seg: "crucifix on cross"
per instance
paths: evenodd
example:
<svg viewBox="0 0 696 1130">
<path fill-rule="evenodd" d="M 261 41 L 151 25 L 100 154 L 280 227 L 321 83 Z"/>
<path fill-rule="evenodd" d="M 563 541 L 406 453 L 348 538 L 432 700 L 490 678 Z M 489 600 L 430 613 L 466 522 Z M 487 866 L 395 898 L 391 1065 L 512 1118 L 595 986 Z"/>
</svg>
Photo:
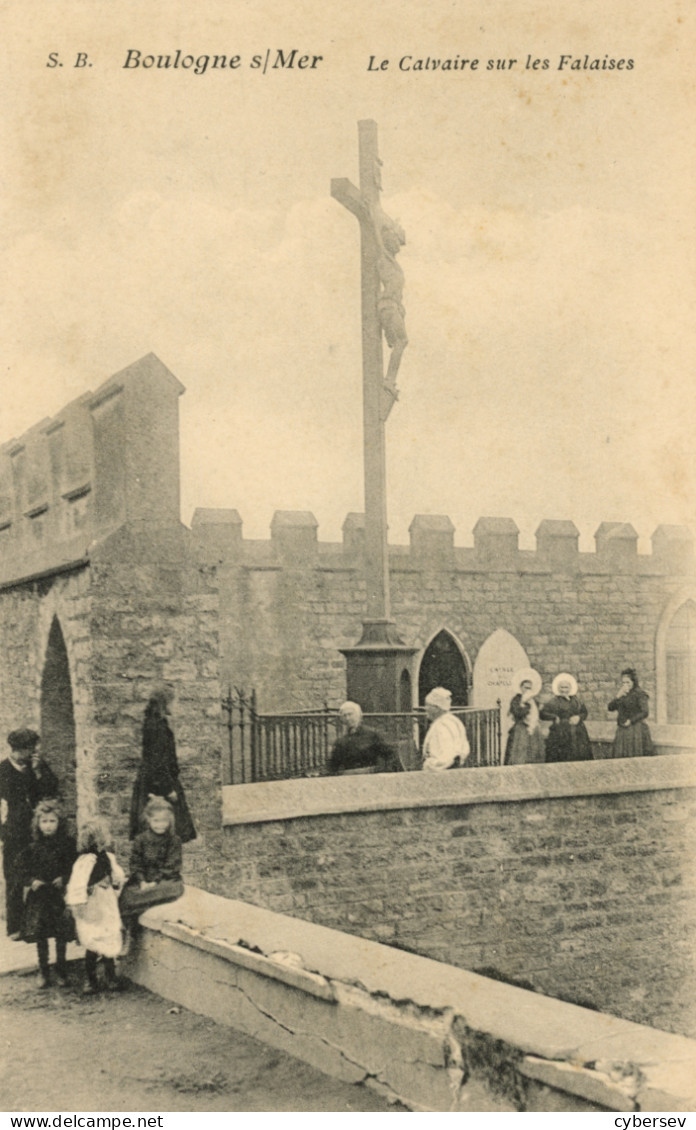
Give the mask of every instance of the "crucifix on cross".
<svg viewBox="0 0 696 1130">
<path fill-rule="evenodd" d="M 381 164 L 378 152 L 377 125 L 373 120 L 359 121 L 359 190 L 346 178 L 331 181 L 331 195 L 356 216 L 360 225 L 361 243 L 362 343 L 366 615 L 361 638 L 355 646 L 340 649 L 346 660 L 346 696 L 369 711 L 390 713 L 412 709 L 412 665 L 415 649 L 402 642 L 391 616 L 387 535 L 385 421 L 397 397 L 396 376 L 407 340 L 402 299 L 404 276 L 396 257 L 405 240 L 403 230 L 380 208 Z M 385 375 L 383 356 L 383 335 L 391 352 Z"/>
<path fill-rule="evenodd" d="M 405 241 L 405 234 L 400 225 L 385 213 L 380 204 L 381 180 L 381 161 L 378 154 L 376 123 L 368 120 L 359 122 L 360 189 L 345 178 L 332 179 L 331 195 L 356 216 L 360 224 L 363 310 L 363 360 L 372 380 L 380 379 L 380 418 L 384 423 L 398 395 L 396 379 L 403 352 L 408 343 L 403 302 L 404 273 L 396 258 Z M 386 376 L 383 371 L 382 345 L 381 334 L 382 330 L 391 351 Z"/>
<path fill-rule="evenodd" d="M 359 121 L 359 190 L 346 178 L 331 180 L 331 195 L 356 216 L 360 224 L 361 252 L 364 472 L 367 603 L 368 621 L 377 624 L 391 623 L 387 550 L 386 476 L 384 424 L 397 397 L 396 376 L 407 341 L 402 300 L 404 275 L 396 257 L 405 240 L 404 231 L 380 208 L 381 164 L 378 152 L 377 125 L 373 120 Z M 385 376 L 383 357 L 383 333 L 391 352 Z"/>
</svg>

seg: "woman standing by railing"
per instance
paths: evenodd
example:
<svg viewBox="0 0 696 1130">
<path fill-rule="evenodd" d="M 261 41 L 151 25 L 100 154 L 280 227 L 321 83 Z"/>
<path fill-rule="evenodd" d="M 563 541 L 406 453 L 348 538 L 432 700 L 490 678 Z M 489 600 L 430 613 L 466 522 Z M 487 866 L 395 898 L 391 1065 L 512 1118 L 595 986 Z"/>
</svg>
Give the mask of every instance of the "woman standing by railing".
<svg viewBox="0 0 696 1130">
<path fill-rule="evenodd" d="M 505 752 L 504 765 L 513 765 L 545 762 L 544 738 L 540 726 L 540 714 L 536 697 L 541 689 L 542 681 L 538 672 L 530 667 L 517 672 L 513 678 L 513 682 L 516 692 L 510 703 L 509 714 L 513 720 L 513 724 L 509 732 Z"/>
</svg>

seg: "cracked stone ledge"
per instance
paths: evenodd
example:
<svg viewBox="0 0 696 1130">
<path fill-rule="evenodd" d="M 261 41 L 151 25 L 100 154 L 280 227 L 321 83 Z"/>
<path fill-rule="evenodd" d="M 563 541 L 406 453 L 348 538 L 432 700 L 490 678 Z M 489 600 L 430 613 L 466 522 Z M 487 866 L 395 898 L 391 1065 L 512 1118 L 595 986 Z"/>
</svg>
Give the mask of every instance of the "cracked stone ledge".
<svg viewBox="0 0 696 1130">
<path fill-rule="evenodd" d="M 636 1100 L 637 1087 L 636 1076 L 632 1076 L 632 1085 L 625 1087 L 612 1081 L 609 1075 L 584 1066 L 556 1061 L 551 1061 L 532 1056 L 527 1056 L 519 1063 L 518 1070 L 525 1076 L 553 1087 L 558 1090 L 572 1093 L 598 1105 L 615 1111 L 635 1111 L 639 1109 Z"/>
<path fill-rule="evenodd" d="M 405 956 L 378 943 L 368 943 L 369 949 L 385 953 L 381 963 L 362 969 L 364 940 L 254 907 L 252 918 L 244 922 L 244 938 L 254 937 L 248 926 L 260 915 L 278 930 L 264 931 L 266 937 L 297 942 L 303 931 L 331 934 L 350 951 L 359 943 L 352 977 L 344 979 L 306 967 L 301 953 L 276 949 L 268 952 L 234 934 L 233 924 L 244 904 L 193 890 L 189 908 L 186 899 L 147 912 L 141 920 L 145 927 L 173 942 L 206 952 L 228 963 L 229 972 L 213 979 L 240 992 L 255 1011 L 294 1039 L 321 1044 L 338 1057 L 353 1078 L 416 1110 L 444 1109 L 420 1104 L 414 1096 L 412 1085 L 401 1086 L 399 1077 L 424 1070 L 428 1079 L 442 1072 L 441 1083 L 451 1096 L 450 1111 L 481 1109 L 524 1109 L 525 1079 L 612 1111 L 686 1111 L 694 1109 L 694 1041 L 601 1014 L 584 1016 L 573 1041 L 573 1024 L 585 1010 L 493 982 L 491 1030 L 471 1025 L 466 1008 L 424 1004 L 422 990 L 417 999 L 375 987 L 375 981 L 394 983 L 394 977 L 376 978 L 374 968 L 391 968 Z M 275 981 L 350 1013 L 373 1017 L 378 1023 L 397 1028 L 419 1054 L 409 1058 L 402 1046 L 400 1064 L 391 1063 L 387 1052 L 376 1054 L 338 1026 L 341 1044 L 316 1031 L 307 1032 L 266 1010 L 243 986 L 233 967 Z M 529 1046 L 529 1039 L 522 1039 L 515 1045 L 492 1036 L 502 993 L 513 993 L 512 1007 L 518 1006 L 520 992 L 529 997 L 530 1010 L 542 1001 L 563 1011 L 568 1027 L 566 1043 L 551 1056 Z M 514 1080 L 515 1105 L 509 1105 L 510 1096 L 500 1095 L 500 1107 L 465 1106 L 467 1090 L 486 1089 L 486 1082 L 472 1077 L 468 1060 L 467 1037 L 476 1035 L 498 1044 L 495 1056 L 507 1055 L 507 1074 Z M 192 915 L 201 925 L 192 925 L 190 907 L 201 910 L 201 900 L 209 912 L 212 905 L 221 913 Z M 617 1055 L 628 1043 L 634 1053 L 631 1061 Z M 415 958 L 416 968 L 422 961 L 427 985 L 430 959 Z M 462 974 L 461 970 L 442 965 L 442 976 Z M 415 955 L 408 955 L 408 972 L 412 977 Z M 283 923 L 292 923 L 292 931 L 283 930 Z"/>
<path fill-rule="evenodd" d="M 296 966 L 283 963 L 268 955 L 258 953 L 240 945 L 221 939 L 212 938 L 183 923 L 177 922 L 163 922 L 161 928 L 161 933 L 167 936 L 199 948 L 245 968 L 283 982 L 325 1000 L 334 1001 L 335 997 L 331 984 L 321 975 Z"/>
</svg>

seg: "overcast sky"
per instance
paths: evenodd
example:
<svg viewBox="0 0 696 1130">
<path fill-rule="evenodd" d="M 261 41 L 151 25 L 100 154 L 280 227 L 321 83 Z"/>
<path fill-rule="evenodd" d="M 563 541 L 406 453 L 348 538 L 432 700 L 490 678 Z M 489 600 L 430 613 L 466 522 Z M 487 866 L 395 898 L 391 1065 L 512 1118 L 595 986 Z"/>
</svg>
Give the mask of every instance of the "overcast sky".
<svg viewBox="0 0 696 1130">
<path fill-rule="evenodd" d="M 10 0 L 2 15 L 6 57 L 0 78 L 4 123 L 2 295 L 4 334 L 1 377 L 0 443 L 10 439 L 151 350 L 181 379 L 182 519 L 189 524 L 195 507 L 237 507 L 248 537 L 265 537 L 275 509 L 310 509 L 320 522 L 319 538 L 337 540 L 346 512 L 363 509 L 358 224 L 329 194 L 331 177 L 357 178 L 357 120 L 377 119 L 383 165 L 383 206 L 406 230 L 403 264 L 409 340 L 399 375 L 400 399 L 387 424 L 390 540 L 405 543 L 414 513 L 449 513 L 464 545 L 479 515 L 512 516 L 527 549 L 542 518 L 573 518 L 587 550 L 602 520 L 632 521 L 645 551 L 659 522 L 693 522 L 694 462 L 694 10 L 674 0 L 536 4 L 435 1 L 415 20 L 398 4 L 280 3 L 131 4 L 60 0 L 29 9 Z M 145 54 L 239 54 L 238 70 L 125 70 L 129 48 Z M 271 49 L 324 55 L 315 70 L 251 69 L 251 57 Z M 478 71 L 399 71 L 401 57 L 480 59 Z M 558 70 L 559 55 L 634 60 L 631 71 Z M 513 69 L 487 71 L 487 59 L 518 59 Z M 523 69 L 529 55 L 550 60 L 548 70 Z M 369 57 L 391 60 L 385 72 L 367 72 Z M 79 51 L 88 53 L 92 67 L 72 66 Z M 64 67 L 46 67 L 49 52 L 58 52 Z"/>
</svg>

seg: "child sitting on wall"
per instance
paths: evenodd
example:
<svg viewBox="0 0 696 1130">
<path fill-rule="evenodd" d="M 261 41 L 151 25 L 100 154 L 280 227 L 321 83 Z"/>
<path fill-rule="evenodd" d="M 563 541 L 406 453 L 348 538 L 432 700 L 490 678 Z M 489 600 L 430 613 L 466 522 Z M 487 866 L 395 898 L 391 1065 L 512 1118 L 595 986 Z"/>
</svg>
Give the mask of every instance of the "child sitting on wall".
<svg viewBox="0 0 696 1130">
<path fill-rule="evenodd" d="M 136 917 L 150 906 L 177 900 L 183 893 L 184 889 L 181 877 L 182 855 L 182 843 L 175 831 L 175 816 L 173 808 L 163 797 L 151 797 L 143 810 L 142 821 L 145 827 L 133 840 L 130 862 L 131 875 L 121 895 L 120 902 L 121 913 L 129 926 L 133 924 Z"/>
</svg>

